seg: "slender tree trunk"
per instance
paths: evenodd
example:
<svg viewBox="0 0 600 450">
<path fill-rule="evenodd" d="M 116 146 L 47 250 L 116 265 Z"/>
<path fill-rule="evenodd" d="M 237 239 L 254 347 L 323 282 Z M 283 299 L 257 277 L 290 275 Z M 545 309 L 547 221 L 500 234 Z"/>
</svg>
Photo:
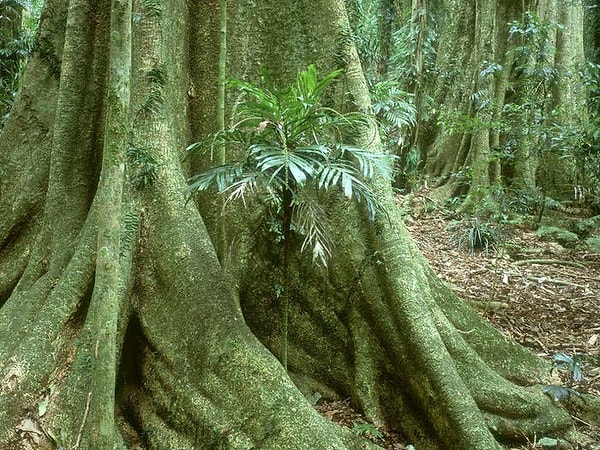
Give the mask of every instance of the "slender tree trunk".
<svg viewBox="0 0 600 450">
<path fill-rule="evenodd" d="M 292 206 L 293 196 L 292 191 L 285 189 L 282 198 L 283 219 L 282 228 L 283 278 L 283 289 L 281 301 L 282 323 L 282 335 L 281 356 L 280 360 L 286 372 L 288 368 L 288 350 L 289 328 L 290 292 L 290 252 L 292 233 L 292 222 L 293 204 Z"/>
<path fill-rule="evenodd" d="M 582 133 L 589 129 L 588 110 L 586 102 L 585 81 L 582 77 L 585 61 L 583 40 L 584 32 L 584 9 L 583 0 L 571 4 L 569 8 L 564 8 L 559 11 L 557 20 L 564 27 L 556 32 L 556 55 L 554 61 L 554 67 L 560 78 L 552 90 L 552 107 L 560 111 L 555 120 L 557 124 L 567 130 L 576 130 L 575 134 L 580 138 Z M 572 199 L 573 187 L 577 185 L 585 185 L 585 177 L 578 162 L 575 158 L 566 158 L 558 152 L 552 152 L 545 158 L 541 173 L 542 179 L 540 183 L 550 187 L 549 194 L 557 198 L 566 199 Z M 566 142 L 563 147 L 583 145 L 583 139 L 572 143 Z M 569 149 L 573 153 L 577 151 Z"/>
<path fill-rule="evenodd" d="M 424 100 L 425 82 L 425 69 L 424 48 L 428 24 L 428 15 L 429 13 L 427 0 L 413 0 L 411 24 L 412 31 L 416 36 L 416 44 L 414 58 L 414 63 L 417 72 L 417 76 L 413 87 L 414 103 L 416 107 L 415 126 L 411 132 L 410 143 L 416 148 L 420 149 L 421 145 L 420 139 L 421 135 L 421 125 L 423 121 L 423 113 L 425 109 Z"/>
<path fill-rule="evenodd" d="M 379 43 L 378 47 L 377 66 L 377 73 L 379 77 L 384 78 L 388 72 L 391 53 L 392 36 L 394 29 L 393 25 L 396 20 L 396 12 L 394 0 L 379 0 L 378 7 L 378 39 Z"/>
<path fill-rule="evenodd" d="M 92 365 L 92 385 L 89 395 L 90 407 L 89 426 L 90 432 L 89 447 L 100 449 L 114 449 L 115 418 L 114 413 L 116 377 L 117 373 L 118 322 L 123 292 L 119 289 L 121 270 L 121 247 L 120 243 L 123 187 L 125 163 L 125 152 L 129 140 L 131 60 L 131 29 L 132 7 L 131 0 L 113 0 L 111 7 L 109 78 L 106 106 L 106 120 L 101 172 L 97 197 L 99 214 L 98 219 L 97 257 L 94 287 L 90 307 L 90 318 L 93 322 L 95 338 Z"/>
</svg>

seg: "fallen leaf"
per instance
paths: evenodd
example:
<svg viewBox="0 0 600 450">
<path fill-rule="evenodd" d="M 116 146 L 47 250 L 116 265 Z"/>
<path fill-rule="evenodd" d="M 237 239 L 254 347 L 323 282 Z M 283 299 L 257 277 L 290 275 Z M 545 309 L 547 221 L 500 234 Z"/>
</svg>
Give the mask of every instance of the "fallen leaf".
<svg viewBox="0 0 600 450">
<path fill-rule="evenodd" d="M 17 426 L 17 430 L 42 435 L 43 431 L 39 425 L 31 420 L 31 419 L 26 418 Z"/>
</svg>

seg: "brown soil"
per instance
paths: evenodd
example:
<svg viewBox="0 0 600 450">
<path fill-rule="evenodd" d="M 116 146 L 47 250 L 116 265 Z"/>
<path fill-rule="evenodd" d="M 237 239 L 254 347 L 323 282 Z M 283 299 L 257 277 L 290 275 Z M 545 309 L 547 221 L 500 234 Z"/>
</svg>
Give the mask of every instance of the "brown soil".
<svg viewBox="0 0 600 450">
<path fill-rule="evenodd" d="M 438 212 L 428 213 L 419 212 L 405 217 L 406 225 L 421 250 L 438 275 L 459 295 L 495 326 L 517 341 L 551 362 L 557 353 L 579 358 L 584 379 L 576 384 L 568 371 L 561 371 L 565 386 L 570 385 L 578 392 L 600 394 L 600 254 L 582 250 L 567 249 L 554 242 L 544 241 L 532 231 L 525 229 L 503 230 L 496 245 L 487 249 L 470 251 L 468 237 L 469 225 L 451 220 Z M 401 449 L 410 448 L 400 437 L 385 430 L 370 428 L 362 417 L 350 408 L 349 401 L 320 404 L 317 408 L 327 417 L 371 438 L 376 443 L 388 449 Z M 573 449 L 600 450 L 600 428 L 575 419 L 575 426 L 584 436 L 583 442 L 574 444 Z M 540 449 L 539 444 L 532 442 L 520 447 L 505 447 L 509 449 Z"/>
</svg>

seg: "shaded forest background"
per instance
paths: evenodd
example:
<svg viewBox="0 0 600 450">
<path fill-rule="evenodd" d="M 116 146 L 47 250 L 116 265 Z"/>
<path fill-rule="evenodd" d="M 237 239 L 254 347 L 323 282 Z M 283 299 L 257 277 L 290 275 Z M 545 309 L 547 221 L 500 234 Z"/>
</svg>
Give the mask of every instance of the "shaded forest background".
<svg viewBox="0 0 600 450">
<path fill-rule="evenodd" d="M 426 0 L 346 0 L 353 27 L 351 38 L 356 44 L 369 85 L 374 113 L 378 119 L 382 141 L 389 152 L 399 156 L 394 184 L 399 192 L 405 194 L 433 188 L 434 198 L 497 222 L 538 213 L 537 226 L 547 209 L 562 209 L 568 201 L 590 202 L 594 214 L 598 212 L 598 186 L 600 182 L 600 107 L 599 6 L 593 1 L 541 6 L 536 2 L 508 2 L 512 6 L 488 8 L 486 14 L 496 18 L 495 30 L 486 30 L 483 18 L 476 23 L 468 4 Z M 0 127 L 4 124 L 19 86 L 19 78 L 28 56 L 34 49 L 35 35 L 43 0 L 2 0 L 0 6 Z M 475 38 L 485 42 L 484 33 L 489 32 L 490 44 L 462 42 L 461 31 L 472 26 L 482 27 Z M 483 147 L 476 143 L 483 130 L 487 141 Z"/>
</svg>

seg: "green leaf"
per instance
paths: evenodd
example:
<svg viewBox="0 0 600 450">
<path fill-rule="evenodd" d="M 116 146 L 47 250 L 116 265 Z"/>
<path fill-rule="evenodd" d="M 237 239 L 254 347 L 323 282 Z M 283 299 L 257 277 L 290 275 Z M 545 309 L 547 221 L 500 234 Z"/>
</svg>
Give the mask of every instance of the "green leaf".
<svg viewBox="0 0 600 450">
<path fill-rule="evenodd" d="M 351 198 L 353 194 L 353 178 L 349 173 L 345 172 L 343 172 L 341 176 L 341 183 L 344 193 L 345 197 Z"/>
<path fill-rule="evenodd" d="M 571 364 L 573 361 L 573 359 L 569 356 L 563 353 L 558 353 L 553 356 L 553 360 L 556 362 L 561 363 Z"/>
<path fill-rule="evenodd" d="M 558 444 L 558 440 L 554 438 L 547 437 L 543 437 L 537 441 L 538 444 L 545 448 L 553 448 L 557 446 Z"/>
<path fill-rule="evenodd" d="M 382 436 L 381 432 L 373 425 L 369 423 L 360 423 L 353 420 L 353 426 L 351 430 L 354 434 L 360 435 L 368 433 L 374 436 L 374 437 L 381 438 Z"/>
<path fill-rule="evenodd" d="M 318 189 L 323 190 L 327 190 L 332 186 L 336 185 L 343 171 L 343 169 L 337 166 L 330 165 L 323 168 L 319 175 L 318 180 Z"/>
<path fill-rule="evenodd" d="M 49 396 L 47 396 L 39 403 L 38 408 L 38 415 L 39 417 L 43 417 L 46 413 L 48 405 L 49 405 Z"/>
<path fill-rule="evenodd" d="M 298 165 L 291 161 L 288 164 L 288 166 L 289 170 L 294 178 L 294 179 L 298 185 L 302 185 L 305 184 L 307 178 L 306 173 L 308 172 L 303 171 L 301 167 L 301 166 Z"/>
<path fill-rule="evenodd" d="M 572 370 L 572 377 L 575 382 L 580 382 L 584 379 L 581 367 L 579 363 L 575 363 L 575 364 Z"/>
</svg>

